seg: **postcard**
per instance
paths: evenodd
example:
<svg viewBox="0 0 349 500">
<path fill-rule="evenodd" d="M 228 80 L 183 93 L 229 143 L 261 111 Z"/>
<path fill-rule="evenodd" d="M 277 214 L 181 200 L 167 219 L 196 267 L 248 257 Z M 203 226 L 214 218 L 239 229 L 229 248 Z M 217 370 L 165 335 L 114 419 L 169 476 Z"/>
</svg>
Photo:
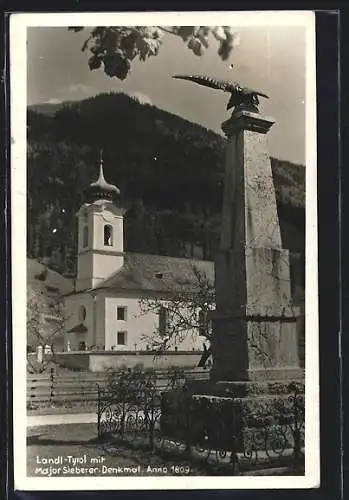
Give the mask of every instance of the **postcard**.
<svg viewBox="0 0 349 500">
<path fill-rule="evenodd" d="M 318 337 L 315 16 L 311 11 L 206 12 L 91 13 L 17 13 L 10 16 L 12 273 L 14 406 L 14 488 L 21 490 L 76 490 L 314 488 L 320 485 Z"/>
</svg>

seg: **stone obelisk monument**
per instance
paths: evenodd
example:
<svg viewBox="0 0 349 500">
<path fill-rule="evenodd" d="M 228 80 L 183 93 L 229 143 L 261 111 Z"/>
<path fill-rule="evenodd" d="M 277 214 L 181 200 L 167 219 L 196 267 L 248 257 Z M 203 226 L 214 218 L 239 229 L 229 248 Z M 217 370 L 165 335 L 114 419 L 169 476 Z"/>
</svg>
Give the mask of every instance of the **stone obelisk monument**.
<svg viewBox="0 0 349 500">
<path fill-rule="evenodd" d="M 267 150 L 266 135 L 274 123 L 272 119 L 263 117 L 250 106 L 241 106 L 236 108 L 230 119 L 223 123 L 222 127 L 227 137 L 221 237 L 221 250 L 217 256 L 215 268 L 216 310 L 213 317 L 214 339 L 212 345 L 213 359 L 212 380 L 242 381 L 247 380 L 280 380 L 301 378 L 302 374 L 299 363 L 296 320 L 299 310 L 292 305 L 291 290 L 289 251 L 283 249 L 270 160 Z"/>
<path fill-rule="evenodd" d="M 213 356 L 212 381 L 235 381 L 292 380 L 304 378 L 299 365 L 297 326 L 298 309 L 292 305 L 289 251 L 282 248 L 282 243 L 271 164 L 266 142 L 267 134 L 274 123 L 273 119 L 261 116 L 258 109 L 259 97 L 268 98 L 268 96 L 258 91 L 242 87 L 237 83 L 212 79 L 206 76 L 195 75 L 173 77 L 230 93 L 227 109 L 234 108 L 231 117 L 223 123 L 222 128 L 227 138 L 221 236 L 221 248 L 216 258 L 215 269 L 216 308 L 212 316 L 213 326 L 213 338 L 211 346 Z"/>
<path fill-rule="evenodd" d="M 213 364 L 210 381 L 189 381 L 180 404 L 189 409 L 187 421 L 193 421 L 191 442 L 197 442 L 205 449 L 231 451 L 231 464 L 240 466 L 251 457 L 257 462 L 259 452 L 269 458 L 276 449 L 274 445 L 282 442 L 295 464 L 301 463 L 301 449 L 304 444 L 301 431 L 304 419 L 303 395 L 304 390 L 303 371 L 299 366 L 297 324 L 298 310 L 292 303 L 289 251 L 283 248 L 271 165 L 266 143 L 267 135 L 275 120 L 259 115 L 258 96 L 268 97 L 262 93 L 244 88 L 237 84 L 199 76 L 186 76 L 181 78 L 213 88 L 222 90 L 231 94 L 227 109 L 234 108 L 232 115 L 222 126 L 227 138 L 220 250 L 217 255 L 215 265 L 216 310 L 212 313 L 213 331 L 211 346 Z M 178 424 L 178 401 L 166 410 L 176 424 L 173 431 L 188 435 L 186 424 Z"/>
</svg>

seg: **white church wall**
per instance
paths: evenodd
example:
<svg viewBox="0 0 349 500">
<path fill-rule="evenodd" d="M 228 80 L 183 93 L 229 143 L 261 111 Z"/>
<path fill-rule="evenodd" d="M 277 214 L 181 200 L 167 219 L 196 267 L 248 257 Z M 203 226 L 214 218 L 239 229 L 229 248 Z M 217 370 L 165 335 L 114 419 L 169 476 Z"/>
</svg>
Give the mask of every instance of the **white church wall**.
<svg viewBox="0 0 349 500">
<path fill-rule="evenodd" d="M 106 349 L 112 349 L 113 345 L 115 350 L 129 350 L 146 349 L 146 341 L 141 338 L 144 336 L 151 335 L 156 328 L 158 319 L 156 314 L 152 313 L 140 316 L 140 310 L 138 301 L 138 297 L 118 297 L 106 297 Z M 126 320 L 117 320 L 117 307 L 126 307 Z M 118 345 L 117 340 L 118 332 L 126 332 L 126 345 Z"/>
<path fill-rule="evenodd" d="M 84 252 L 80 254 L 78 260 L 77 287 L 77 291 L 80 291 L 97 286 L 101 281 L 110 275 L 110 268 L 115 272 L 122 267 L 124 259 L 123 255 L 118 254 L 108 253 L 106 251 L 102 253 L 88 252 Z"/>
<path fill-rule="evenodd" d="M 110 295 L 106 292 L 101 291 L 94 297 L 88 293 L 80 293 L 66 298 L 65 303 L 65 349 L 69 340 L 71 350 L 77 350 L 81 342 L 85 342 L 87 348 L 93 347 L 102 350 L 133 351 L 147 349 L 147 345 L 151 346 L 151 339 L 159 325 L 159 316 L 152 312 L 141 314 L 138 295 L 130 293 L 124 296 Z M 177 343 L 176 348 L 180 351 L 202 350 L 205 339 L 193 331 L 187 334 L 182 342 Z M 72 328 L 82 323 L 87 329 L 86 333 L 67 332 Z M 125 320 L 117 319 L 117 308 L 125 308 Z M 78 312 L 83 305 L 86 310 L 86 318 L 82 322 Z M 120 340 L 125 340 L 125 344 L 118 344 L 118 335 Z M 170 349 L 174 350 L 175 346 L 173 344 Z"/>
<path fill-rule="evenodd" d="M 106 305 L 105 298 L 103 294 L 98 294 L 96 297 L 95 307 L 96 317 L 96 330 L 95 345 L 100 349 L 105 349 L 105 343 L 106 345 L 105 339 L 106 317 Z"/>
<path fill-rule="evenodd" d="M 92 265 L 93 273 L 92 286 L 96 286 L 104 279 L 110 276 L 110 270 L 113 270 L 113 274 L 115 272 L 123 266 L 124 259 L 123 255 L 118 255 L 105 253 L 101 254 L 95 253 L 93 255 Z"/>
<path fill-rule="evenodd" d="M 90 216 L 87 215 L 87 211 L 84 210 L 84 207 L 82 207 L 78 213 L 77 229 L 78 235 L 78 251 L 79 253 L 85 249 L 93 247 L 93 224 L 89 220 Z M 87 229 L 87 241 L 85 241 L 84 234 L 86 227 Z"/>
<path fill-rule="evenodd" d="M 79 294 L 66 297 L 64 306 L 65 324 L 65 347 L 66 349 L 69 341 L 72 350 L 77 350 L 79 346 L 80 342 L 85 342 L 86 347 L 93 344 L 94 326 L 94 305 L 92 296 L 88 294 Z M 69 330 L 80 324 L 83 324 L 87 329 L 87 331 L 83 333 L 69 332 Z M 81 315 L 81 306 L 85 307 L 86 312 L 86 316 L 83 321 Z"/>
<path fill-rule="evenodd" d="M 91 274 L 92 264 L 92 254 L 85 252 L 80 254 L 79 255 L 77 261 L 77 271 L 76 290 L 78 291 L 87 289 L 92 287 L 92 278 Z"/>
<path fill-rule="evenodd" d="M 159 319 L 158 315 L 152 312 L 141 314 L 139 303 L 139 296 L 128 294 L 128 296 L 105 296 L 106 337 L 105 348 L 110 349 L 129 351 L 136 350 L 146 350 L 147 346 L 151 344 L 150 338 L 154 335 L 159 325 Z M 206 339 L 194 331 L 190 331 L 181 342 L 177 344 L 177 349 L 182 351 L 201 350 Z M 126 320 L 117 320 L 117 307 L 126 307 Z M 118 332 L 126 332 L 126 345 L 117 344 Z M 173 345 L 170 349 L 174 349 Z"/>
</svg>

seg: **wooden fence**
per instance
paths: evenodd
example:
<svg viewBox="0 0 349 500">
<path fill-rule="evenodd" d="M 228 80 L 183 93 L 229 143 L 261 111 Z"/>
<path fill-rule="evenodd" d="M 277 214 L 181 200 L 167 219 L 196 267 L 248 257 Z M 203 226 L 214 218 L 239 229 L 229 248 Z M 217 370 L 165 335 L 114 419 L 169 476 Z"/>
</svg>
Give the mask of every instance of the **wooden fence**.
<svg viewBox="0 0 349 500">
<path fill-rule="evenodd" d="M 49 372 L 38 374 L 27 374 L 27 391 L 26 400 L 28 409 L 48 407 L 56 407 L 93 406 L 97 404 L 98 394 L 98 386 L 104 386 L 107 382 L 108 376 L 108 372 L 73 372 L 70 374 L 58 374 L 52 368 Z M 195 369 L 185 371 L 185 379 L 205 380 L 209 378 L 209 370 L 195 368 Z M 158 371 L 157 376 L 159 391 L 167 386 L 168 382 L 168 371 Z"/>
</svg>

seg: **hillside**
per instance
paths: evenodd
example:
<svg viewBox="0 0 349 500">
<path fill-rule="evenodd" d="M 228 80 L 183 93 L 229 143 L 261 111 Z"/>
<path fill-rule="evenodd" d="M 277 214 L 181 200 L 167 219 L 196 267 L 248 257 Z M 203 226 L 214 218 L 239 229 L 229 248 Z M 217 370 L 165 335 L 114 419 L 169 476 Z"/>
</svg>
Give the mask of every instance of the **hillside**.
<svg viewBox="0 0 349 500">
<path fill-rule="evenodd" d="M 27 259 L 27 344 L 28 348 L 34 348 L 39 344 L 51 343 L 50 339 L 56 339 L 61 332 L 62 322 L 62 317 L 60 301 L 61 296 L 70 292 L 73 290 L 73 282 L 69 280 L 58 273 L 39 262 L 33 259 Z"/>
<path fill-rule="evenodd" d="M 30 111 L 49 116 L 54 116 L 54 114 L 66 104 L 68 104 L 71 102 L 62 103 L 64 102 L 51 103 L 47 102 L 49 103 L 42 103 L 36 104 L 29 106 Z"/>
<path fill-rule="evenodd" d="M 48 301 L 48 304 L 54 306 L 61 295 L 70 293 L 73 289 L 73 285 L 72 281 L 66 278 L 55 271 L 46 267 L 45 265 L 33 259 L 27 258 L 27 284 L 31 286 L 40 294 L 44 294 Z"/>
<path fill-rule="evenodd" d="M 75 225 L 74 214 L 82 200 L 81 193 L 97 175 L 99 151 L 103 149 L 106 178 L 121 189 L 123 205 L 128 209 L 125 218 L 125 247 L 130 251 L 212 259 L 218 246 L 223 178 L 224 138 L 196 124 L 147 104 L 143 104 L 123 94 L 101 94 L 96 97 L 76 102 L 28 109 L 28 255 L 43 261 L 62 274 L 73 274 L 75 267 Z M 275 159 L 271 159 L 285 248 L 301 253 L 304 246 L 304 211 L 305 189 L 304 167 Z"/>
</svg>

